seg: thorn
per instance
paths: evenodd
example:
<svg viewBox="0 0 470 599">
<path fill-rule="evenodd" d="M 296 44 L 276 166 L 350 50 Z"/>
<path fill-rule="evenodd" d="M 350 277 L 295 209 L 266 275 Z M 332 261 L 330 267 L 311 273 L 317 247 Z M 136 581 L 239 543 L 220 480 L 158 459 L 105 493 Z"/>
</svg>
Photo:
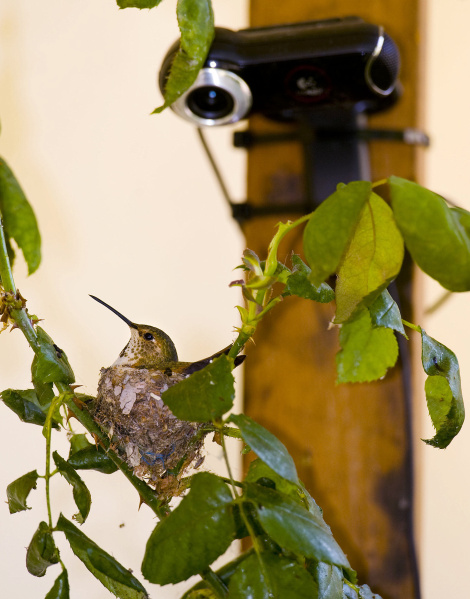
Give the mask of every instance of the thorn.
<svg viewBox="0 0 470 599">
<path fill-rule="evenodd" d="M 77 418 L 73 412 L 68 408 L 67 409 L 66 422 L 68 423 L 71 418 Z"/>
<path fill-rule="evenodd" d="M 18 327 L 17 323 L 15 323 L 11 326 L 10 331 L 11 332 L 16 329 L 19 329 L 19 325 Z M 7 323 L 4 324 L 7 325 Z"/>
<path fill-rule="evenodd" d="M 17 289 L 15 298 L 20 301 L 21 301 L 21 304 L 22 308 L 25 308 L 27 300 L 22 296 L 19 290 L 20 289 Z"/>
<path fill-rule="evenodd" d="M 78 388 L 84 386 L 80 384 L 72 384 L 74 385 L 69 385 L 70 389 L 73 390 L 77 389 Z"/>
<path fill-rule="evenodd" d="M 99 438 L 96 434 L 97 433 L 91 433 L 91 434 L 93 438 L 95 443 L 96 449 L 98 449 L 100 445 L 102 446 L 101 440 Z"/>
<path fill-rule="evenodd" d="M 81 400 L 75 396 L 72 399 L 72 400 L 77 407 L 82 410 L 86 407 L 86 403 Z"/>
</svg>

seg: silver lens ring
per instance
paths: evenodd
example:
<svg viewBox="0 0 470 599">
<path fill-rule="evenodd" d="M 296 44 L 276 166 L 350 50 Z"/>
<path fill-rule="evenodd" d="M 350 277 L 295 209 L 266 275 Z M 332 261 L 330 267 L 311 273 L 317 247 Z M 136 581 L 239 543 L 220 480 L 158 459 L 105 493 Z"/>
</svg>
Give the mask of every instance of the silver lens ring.
<svg viewBox="0 0 470 599">
<path fill-rule="evenodd" d="M 171 105 L 172 110 L 183 118 L 199 126 L 212 126 L 223 125 L 239 121 L 248 113 L 252 104 L 252 96 L 250 88 L 244 80 L 233 72 L 216 68 L 203 68 L 199 73 L 195 82 L 180 98 Z M 220 110 L 220 117 L 213 114 L 208 110 L 208 117 L 204 116 L 204 107 L 199 110 L 200 114 L 196 114 L 189 104 L 194 103 L 194 93 L 206 87 L 213 94 L 219 93 L 219 89 L 228 100 L 225 110 Z"/>
</svg>

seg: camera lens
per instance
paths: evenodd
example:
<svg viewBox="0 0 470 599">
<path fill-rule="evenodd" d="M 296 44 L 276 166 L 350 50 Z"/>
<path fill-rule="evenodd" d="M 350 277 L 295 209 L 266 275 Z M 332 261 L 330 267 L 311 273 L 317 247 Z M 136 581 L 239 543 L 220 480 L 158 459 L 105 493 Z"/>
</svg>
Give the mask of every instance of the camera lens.
<svg viewBox="0 0 470 599">
<path fill-rule="evenodd" d="M 202 86 L 189 93 L 186 100 L 188 108 L 196 115 L 202 118 L 209 119 L 219 119 L 225 117 L 233 111 L 234 107 L 234 103 L 232 95 L 224 89 L 214 86 Z"/>
<path fill-rule="evenodd" d="M 238 121 L 246 116 L 252 106 L 252 95 L 248 84 L 239 76 L 229 70 L 210 67 L 201 69 L 192 87 L 180 96 L 171 106 L 172 110 L 185 119 L 199 126 L 211 126 L 224 125 Z"/>
</svg>

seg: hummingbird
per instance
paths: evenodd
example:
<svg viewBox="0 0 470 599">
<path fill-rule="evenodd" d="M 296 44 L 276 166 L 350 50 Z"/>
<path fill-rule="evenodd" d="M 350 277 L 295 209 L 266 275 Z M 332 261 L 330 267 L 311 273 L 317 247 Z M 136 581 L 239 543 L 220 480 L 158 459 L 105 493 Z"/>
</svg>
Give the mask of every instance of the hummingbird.
<svg viewBox="0 0 470 599">
<path fill-rule="evenodd" d="M 197 468 L 202 462 L 201 452 L 205 435 L 201 430 L 206 424 L 178 420 L 160 398 L 168 388 L 208 365 L 217 357 L 229 351 L 229 346 L 211 356 L 195 362 L 179 362 L 175 344 L 165 332 L 151 325 L 136 324 L 99 298 L 89 295 L 95 300 L 113 312 L 129 326 L 131 334 L 130 340 L 111 366 L 101 369 L 96 400 L 89 404 L 89 409 L 95 420 L 106 432 L 120 455 L 133 470 L 134 474 L 144 479 L 153 486 L 160 498 L 167 499 L 179 494 L 185 489 L 180 480 L 189 467 L 195 463 Z M 242 363 L 246 356 L 236 356 L 235 366 Z"/>
</svg>

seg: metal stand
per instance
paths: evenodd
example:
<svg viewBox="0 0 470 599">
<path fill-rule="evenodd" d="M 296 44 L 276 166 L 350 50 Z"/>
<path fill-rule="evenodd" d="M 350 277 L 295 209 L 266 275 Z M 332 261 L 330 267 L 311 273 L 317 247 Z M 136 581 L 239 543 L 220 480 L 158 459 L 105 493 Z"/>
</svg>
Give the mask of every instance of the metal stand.
<svg viewBox="0 0 470 599">
<path fill-rule="evenodd" d="M 256 145 L 292 142 L 301 143 L 304 157 L 304 179 L 305 199 L 283 205 L 254 205 L 249 202 L 235 203 L 230 200 L 217 167 L 200 131 L 204 146 L 231 208 L 233 217 L 240 224 L 247 220 L 261 216 L 292 213 L 304 214 L 312 211 L 335 190 L 338 181 L 346 183 L 356 180 L 370 180 L 368 141 L 375 140 L 385 140 L 414 145 L 429 146 L 429 137 L 423 132 L 411 128 L 403 130 L 367 129 L 365 115 L 345 112 L 332 115 L 323 115 L 320 119 L 306 113 L 299 118 L 296 129 L 292 133 L 259 135 L 254 134 L 247 130 L 234 133 L 233 143 L 235 147 L 247 149 Z"/>
</svg>

